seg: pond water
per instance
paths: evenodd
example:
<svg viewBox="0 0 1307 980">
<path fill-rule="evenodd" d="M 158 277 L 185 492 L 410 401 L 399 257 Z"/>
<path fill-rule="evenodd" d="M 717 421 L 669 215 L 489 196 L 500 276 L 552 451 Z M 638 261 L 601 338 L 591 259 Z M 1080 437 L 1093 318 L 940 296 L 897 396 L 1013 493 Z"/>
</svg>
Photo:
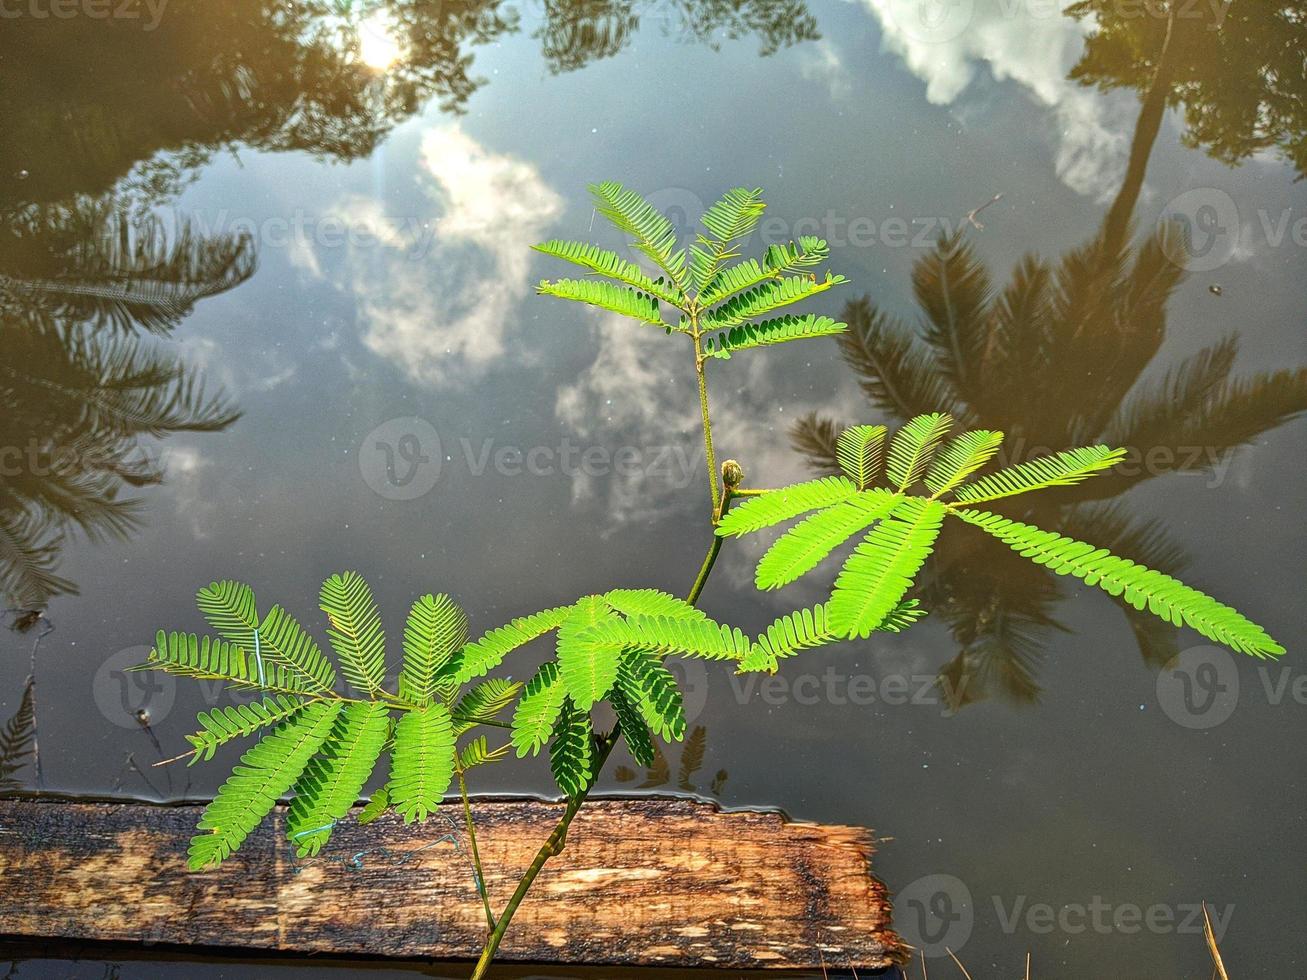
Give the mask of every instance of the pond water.
<svg viewBox="0 0 1307 980">
<path fill-rule="evenodd" d="M 870 827 L 884 839 L 875 869 L 898 896 L 898 926 L 937 958 L 948 944 L 975 975 L 1048 977 L 1208 977 L 1212 967 L 1192 910 L 1210 904 L 1232 976 L 1286 978 L 1307 974 L 1300 933 L 1304 839 L 1303 533 L 1307 299 L 1301 10 L 1273 2 L 1172 18 L 1090 0 L 1087 20 L 1044 5 L 974 0 L 921 9 L 913 0 L 718 0 L 336 5 L 174 1 L 137 19 L 6 15 L 0 49 L 6 123 L 0 145 L 0 450 L 0 582 L 13 609 L 0 636 L 0 724 L 18 714 L 33 663 L 42 789 L 160 799 L 213 793 L 224 766 L 150 768 L 180 751 L 206 698 L 197 685 L 121 673 L 142 659 L 157 628 L 200 630 L 192 594 L 214 578 L 240 578 L 315 625 L 320 581 L 348 567 L 369 578 L 394 636 L 414 595 L 447 590 L 467 609 L 475 631 L 612 586 L 688 589 L 710 536 L 693 367 L 669 339 L 533 293 L 558 267 L 526 246 L 550 237 L 618 241 L 592 214 L 586 182 L 620 179 L 684 224 L 731 185 L 763 186 L 770 209 L 748 250 L 808 233 L 831 241 L 831 269 L 852 281 L 814 305 L 861 328 L 862 352 L 823 339 L 722 362 L 711 379 L 719 447 L 758 486 L 783 485 L 813 472 L 791 440 L 808 412 L 843 422 L 897 421 L 930 396 L 1008 434 L 1015 455 L 1112 439 L 1133 451 L 1120 474 L 1042 507 L 1040 522 L 1169 570 L 1249 614 L 1290 648 L 1279 664 L 1225 653 L 1191 632 L 1149 628 L 1096 590 L 1043 577 L 961 535 L 923 578 L 930 617 L 908 633 L 806 653 L 770 681 L 692 666 L 681 670 L 700 759 L 669 749 L 667 773 L 647 780 L 624 756 L 601 787 L 699 793 L 732 807 L 777 806 L 802 819 Z M 914 330 L 954 292 L 926 272 L 939 236 L 956 231 L 1004 295 L 1046 299 L 1053 313 L 1005 336 L 1004 370 L 964 379 L 932 348 L 894 356 L 881 313 Z M 821 595 L 831 576 L 765 595 L 751 585 L 757 542 L 728 542 L 702 602 L 710 614 L 752 630 Z M 251 976 L 297 967 L 126 961 L 92 951 L 81 961 L 25 953 L 8 976 Z M 478 770 L 480 792 L 551 793 L 548 766 L 541 759 Z M 1115 276 L 1077 252 L 1102 233 L 1129 250 Z M 105 392 L 149 359 L 155 382 L 133 397 Z M 35 768 L 0 769 L 7 791 L 38 788 Z M 1054 271 L 1042 295 L 1021 260 L 1031 252 Z M 1161 251 L 1147 244 L 1168 218 L 1188 229 Z M 105 297 L 146 279 L 164 283 L 148 298 Z M 545 653 L 531 650 L 513 663 L 523 679 Z"/>
</svg>

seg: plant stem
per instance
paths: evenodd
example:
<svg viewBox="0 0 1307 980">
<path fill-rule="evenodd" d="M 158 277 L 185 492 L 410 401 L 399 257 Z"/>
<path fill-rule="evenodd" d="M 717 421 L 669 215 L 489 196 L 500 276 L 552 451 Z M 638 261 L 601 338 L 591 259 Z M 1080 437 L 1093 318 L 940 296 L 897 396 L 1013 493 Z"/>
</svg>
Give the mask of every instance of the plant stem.
<svg viewBox="0 0 1307 980">
<path fill-rule="evenodd" d="M 490 906 L 482 864 L 479 855 L 474 823 L 463 769 L 459 767 L 456 769 L 473 860 L 477 889 L 483 904 L 488 926 L 492 933 L 496 928 L 496 922 Z"/>
<path fill-rule="evenodd" d="M 494 927 L 471 976 L 471 980 L 481 980 L 485 977 L 514 914 L 549 859 L 561 853 L 565 842 L 568 828 L 595 785 L 610 754 L 620 737 L 620 724 L 615 724 L 609 735 L 600 742 L 590 783 L 579 795 L 569 800 L 562 816 L 524 874 Z M 697 603 L 720 550 L 722 539 L 714 535 L 705 560 L 686 600 L 690 605 Z M 730 503 L 731 487 L 727 482 L 722 500 L 723 509 Z"/>
<path fill-rule="evenodd" d="M 695 357 L 695 363 L 707 468 L 710 487 L 712 510 L 714 523 L 719 519 L 721 507 L 721 493 L 718 486 L 716 460 L 713 442 L 705 365 L 705 361 L 702 350 L 701 334 L 698 328 L 697 316 L 691 316 L 691 326 Z"/>
</svg>

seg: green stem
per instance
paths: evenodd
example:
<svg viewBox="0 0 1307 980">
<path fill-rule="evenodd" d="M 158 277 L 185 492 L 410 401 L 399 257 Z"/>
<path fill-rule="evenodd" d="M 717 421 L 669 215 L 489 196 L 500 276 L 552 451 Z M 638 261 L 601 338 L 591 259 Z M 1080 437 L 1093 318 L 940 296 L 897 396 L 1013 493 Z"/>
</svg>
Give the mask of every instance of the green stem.
<svg viewBox="0 0 1307 980">
<path fill-rule="evenodd" d="M 569 800 L 562 816 L 522 877 L 494 927 L 471 976 L 471 980 L 482 980 L 486 975 L 513 916 L 548 860 L 562 852 L 570 824 L 588 797 L 620 736 L 620 725 L 616 724 L 608 736 L 600 742 L 590 783 L 579 795 Z M 693 605 L 699 599 L 720 550 L 722 538 L 715 536 L 686 601 Z M 727 482 L 722 502 L 723 509 L 730 503 L 731 487 Z"/>
<path fill-rule="evenodd" d="M 480 859 L 473 818 L 463 769 L 460 767 L 456 770 L 473 860 L 477 889 L 482 901 L 489 929 L 493 932 L 497 925 L 490 906 L 482 864 Z"/>
<path fill-rule="evenodd" d="M 721 510 L 721 494 L 717 480 L 716 458 L 713 442 L 705 365 L 705 361 L 702 350 L 701 335 L 698 328 L 697 317 L 692 317 L 691 322 L 697 380 L 707 468 L 710 485 L 711 500 L 714 523 L 719 519 Z"/>
</svg>

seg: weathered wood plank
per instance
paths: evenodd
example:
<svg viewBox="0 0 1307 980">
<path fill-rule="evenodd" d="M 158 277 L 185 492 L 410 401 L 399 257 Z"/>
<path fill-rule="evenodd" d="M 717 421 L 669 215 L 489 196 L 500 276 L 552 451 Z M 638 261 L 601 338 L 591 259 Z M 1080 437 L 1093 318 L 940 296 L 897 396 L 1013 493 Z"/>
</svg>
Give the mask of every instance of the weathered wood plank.
<svg viewBox="0 0 1307 980">
<path fill-rule="evenodd" d="M 439 820 L 409 828 L 390 816 L 367 826 L 345 821 L 320 857 L 298 862 L 284 839 L 283 810 L 218 871 L 194 875 L 185 871 L 185 849 L 198 815 L 194 806 L 0 800 L 0 936 L 156 943 L 310 953 L 451 959 L 475 956 L 486 927 L 459 828 Z M 822 959 L 871 971 L 901 959 L 902 945 L 892 931 L 885 887 L 871 874 L 872 838 L 867 830 L 790 822 L 773 812 L 723 812 L 708 803 L 677 799 L 637 798 L 592 801 L 574 821 L 564 853 L 552 860 L 516 917 L 500 955 L 503 961 L 815 970 Z M 536 801 L 474 802 L 480 849 L 493 905 L 502 904 L 557 818 L 560 805 Z"/>
</svg>

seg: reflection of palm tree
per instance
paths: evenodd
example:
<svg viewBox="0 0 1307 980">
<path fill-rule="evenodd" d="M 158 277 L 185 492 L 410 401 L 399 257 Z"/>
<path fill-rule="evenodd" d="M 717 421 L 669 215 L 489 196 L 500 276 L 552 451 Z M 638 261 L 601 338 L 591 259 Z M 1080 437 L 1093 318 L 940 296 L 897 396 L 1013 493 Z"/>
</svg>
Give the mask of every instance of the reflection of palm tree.
<svg viewBox="0 0 1307 980">
<path fill-rule="evenodd" d="M 843 313 L 851 328 L 838 342 L 872 404 L 901 421 L 934 409 L 950 411 L 965 428 L 1002 428 L 1018 459 L 1094 442 L 1129 447 L 1137 456 L 1162 446 L 1173 451 L 1173 464 L 1122 467 L 1099 480 L 1059 490 L 1026 506 L 1023 499 L 1004 513 L 1040 526 L 1053 525 L 1148 566 L 1174 574 L 1186 563 L 1184 553 L 1156 522 L 1135 522 L 1114 498 L 1158 474 L 1208 468 L 1212 454 L 1225 454 L 1307 409 L 1307 368 L 1231 377 L 1238 341 L 1233 335 L 1182 361 L 1152 385 L 1139 383 L 1166 337 L 1166 303 L 1184 274 L 1166 259 L 1165 229 L 1148 238 L 1137 250 L 1107 247 L 1104 232 L 1087 246 L 1066 255 L 1055 267 L 1029 256 L 1017 266 L 1009 283 L 998 292 L 966 243 L 957 236 L 942 242 L 913 268 L 914 295 L 925 316 L 918 331 L 860 299 Z M 1051 612 L 1061 593 L 1059 579 L 986 538 L 961 536 L 938 551 L 923 583 L 925 602 L 947 622 L 962 652 L 942 672 L 948 691 L 958 705 L 998 693 L 1021 701 L 1035 698 L 1043 635 L 1059 625 Z M 834 440 L 840 426 L 814 415 L 796 423 L 793 442 L 820 471 L 837 472 Z M 1162 664 L 1175 652 L 1175 630 L 1121 602 L 1147 662 Z M 1185 447 L 1203 447 L 1208 453 L 1193 459 Z"/>
<path fill-rule="evenodd" d="M 182 223 L 171 236 L 160 221 L 127 214 L 104 202 L 85 200 L 66 207 L 22 209 L 0 229 L 0 341 L 7 355 L 0 364 L 0 444 L 5 454 L 0 471 L 0 588 L 12 603 L 40 608 L 54 595 L 75 592 L 75 585 L 55 573 L 64 534 L 75 526 L 92 538 L 126 535 L 136 524 L 135 501 L 122 496 L 124 488 L 160 483 L 163 471 L 141 444 L 141 438 L 185 431 L 220 431 L 239 416 L 221 395 L 206 396 L 200 376 L 175 356 L 146 343 L 139 332 L 166 333 L 190 312 L 195 300 L 235 286 L 254 272 L 253 243 L 245 238 L 201 239 Z"/>
<path fill-rule="evenodd" d="M 1307 173 L 1307 86 L 1302 53 L 1307 44 L 1307 21 L 1297 0 L 1262 0 L 1256 3 L 1209 5 L 1170 0 L 1146 13 L 1110 0 L 1079 0 L 1067 9 L 1068 15 L 1093 21 L 1082 58 L 1071 71 L 1071 79 L 1104 89 L 1128 87 L 1140 90 L 1142 103 L 1133 136 L 1126 178 L 1105 224 L 1109 242 L 1124 238 L 1142 187 L 1147 161 L 1167 106 L 1183 109 L 1186 125 L 1185 142 L 1192 146 L 1204 146 L 1217 158 L 1231 165 L 1274 147 L 1302 173 Z"/>
</svg>

